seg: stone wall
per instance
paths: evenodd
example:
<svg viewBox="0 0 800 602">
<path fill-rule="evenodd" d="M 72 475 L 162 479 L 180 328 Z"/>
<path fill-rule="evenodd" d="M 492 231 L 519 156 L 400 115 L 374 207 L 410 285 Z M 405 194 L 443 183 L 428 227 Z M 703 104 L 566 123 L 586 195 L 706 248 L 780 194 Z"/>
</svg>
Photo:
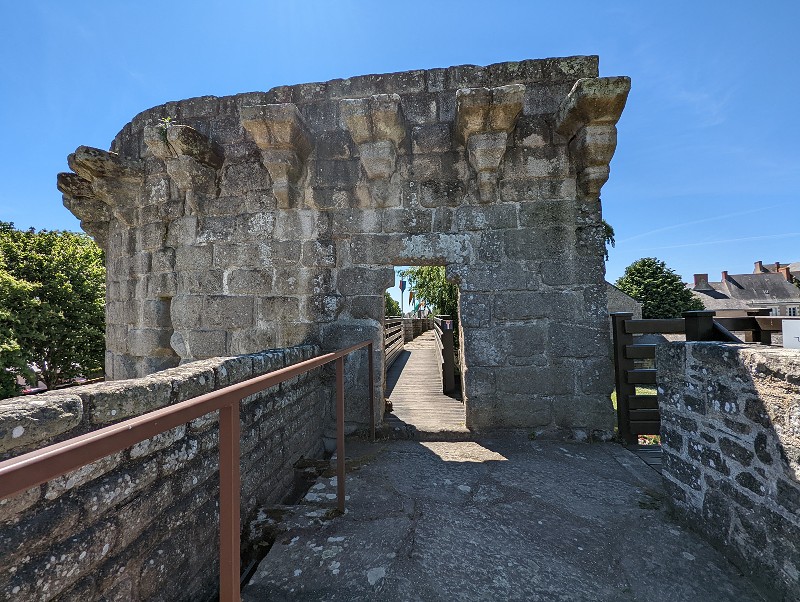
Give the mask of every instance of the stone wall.
<svg viewBox="0 0 800 602">
<path fill-rule="evenodd" d="M 412 341 L 423 333 L 433 328 L 433 323 L 432 319 L 410 318 L 403 318 L 403 324 L 404 342 L 408 342 Z"/>
<path fill-rule="evenodd" d="M 767 586 L 777 590 L 779 599 L 795 600 L 800 588 L 800 352 L 785 349 L 715 343 L 672 343 L 659 346 L 657 352 L 658 385 L 661 410 L 664 482 L 677 514 L 721 548 L 737 565 Z"/>
<path fill-rule="evenodd" d="M 632 318 L 637 320 L 642 319 L 642 304 L 631 297 L 610 283 L 606 282 L 607 305 L 608 313 L 627 312 L 634 314 Z"/>
<path fill-rule="evenodd" d="M 0 573 L 0 599 L 7 600 L 155 600 L 204 600 L 214 593 L 218 578 L 218 425 L 216 412 L 8 499 L 0 500 L 0 545 L 3 569 Z M 112 382 L 0 401 L 0 460 L 174 403 L 313 357 L 319 351 L 311 345 L 227 359 L 217 358 L 194 362 L 137 380 Z M 242 523 L 246 525 L 259 505 L 280 502 L 293 488 L 294 464 L 302 457 L 319 457 L 323 451 L 323 426 L 329 419 L 330 393 L 320 369 L 242 401 L 241 410 Z"/>
<path fill-rule="evenodd" d="M 187 360 L 307 343 L 333 350 L 371 337 L 375 342 L 375 386 L 380 388 L 383 359 L 380 347 L 385 289 L 393 284 L 395 265 L 442 265 L 459 288 L 467 424 L 472 427 L 568 427 L 610 431 L 613 423 L 603 255 L 604 241 L 599 198 L 616 145 L 616 125 L 631 86 L 628 77 L 598 77 L 598 57 L 570 57 L 366 76 L 275 88 L 269 91 L 219 98 L 209 96 L 165 104 L 139 114 L 117 135 L 110 152 L 80 146 L 68 159 L 73 172 L 58 175 L 65 203 L 107 252 L 108 282 L 106 371 L 111 379 L 138 377 Z M 349 364 L 347 388 L 355 391 L 347 409 L 350 421 L 367 422 L 367 396 L 355 384 L 366 381 L 367 362 L 360 357 Z"/>
</svg>

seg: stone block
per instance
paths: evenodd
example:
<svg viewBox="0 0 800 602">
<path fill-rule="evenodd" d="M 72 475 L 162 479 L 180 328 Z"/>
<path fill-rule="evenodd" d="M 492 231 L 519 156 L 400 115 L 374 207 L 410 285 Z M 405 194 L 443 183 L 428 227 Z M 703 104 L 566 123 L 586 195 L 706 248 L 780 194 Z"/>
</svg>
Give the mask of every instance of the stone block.
<svg viewBox="0 0 800 602">
<path fill-rule="evenodd" d="M 172 272 L 175 268 L 175 253 L 174 249 L 168 248 L 154 250 L 151 254 L 151 263 L 153 272 Z"/>
<path fill-rule="evenodd" d="M 394 268 L 385 268 L 375 269 L 356 267 L 340 269 L 337 279 L 337 287 L 340 294 L 348 296 L 351 295 L 378 295 L 394 284 Z"/>
<path fill-rule="evenodd" d="M 146 412 L 157 409 L 171 403 L 171 397 L 172 387 L 170 382 L 157 376 L 149 376 L 131 381 L 117 381 L 107 382 L 81 387 L 76 391 L 83 400 L 90 422 L 94 424 L 105 424 L 140 415 Z"/>
<path fill-rule="evenodd" d="M 197 234 L 194 240 L 185 244 L 199 243 L 228 242 L 238 238 L 237 228 L 239 224 L 238 216 L 226 215 L 228 216 L 205 216 L 200 219 L 198 225 Z"/>
<path fill-rule="evenodd" d="M 465 184 L 458 180 L 448 180 L 444 181 L 435 179 L 429 179 L 421 182 L 419 186 L 419 203 L 424 207 L 431 208 L 448 206 L 453 207 L 460 205 L 463 201 L 466 189 Z"/>
<path fill-rule="evenodd" d="M 384 210 L 383 219 L 383 228 L 385 233 L 396 233 L 415 234 L 431 232 L 432 222 L 432 213 L 430 210 L 420 209 L 392 208 Z"/>
<path fill-rule="evenodd" d="M 198 234 L 198 219 L 194 216 L 186 216 L 174 220 L 168 226 L 166 238 L 164 246 L 175 248 L 184 245 L 192 245 L 197 242 Z"/>
<path fill-rule="evenodd" d="M 489 292 L 504 291 L 513 291 L 538 290 L 540 286 L 540 278 L 533 265 L 529 265 L 524 262 L 509 262 L 499 265 L 481 264 L 472 266 L 468 269 L 453 269 L 454 275 L 459 278 L 461 291 L 485 291 Z"/>
<path fill-rule="evenodd" d="M 273 289 L 273 277 L 272 270 L 268 269 L 235 269 L 226 270 L 223 276 L 223 291 L 231 295 L 266 295 L 271 293 Z"/>
<path fill-rule="evenodd" d="M 220 193 L 223 198 L 227 197 L 235 199 L 253 190 L 268 190 L 271 186 L 271 181 L 267 170 L 261 162 L 262 161 L 251 161 L 228 164 L 223 170 L 220 186 Z"/>
<path fill-rule="evenodd" d="M 141 226 L 136 229 L 136 244 L 138 249 L 154 250 L 163 247 L 166 240 L 167 228 L 163 222 L 158 221 L 151 223 L 147 223 Z"/>
<path fill-rule="evenodd" d="M 44 485 L 44 497 L 48 500 L 53 500 L 70 491 L 94 480 L 109 472 L 119 466 L 123 458 L 123 452 L 119 452 L 105 457 L 55 478 Z"/>
<path fill-rule="evenodd" d="M 479 230 L 503 230 L 517 227 L 517 208 L 515 204 L 502 203 L 502 204 L 479 207 L 471 206 L 462 206 L 455 210 L 454 220 L 456 230 L 462 231 Z"/>
<path fill-rule="evenodd" d="M 301 260 L 303 265 L 307 267 L 336 267 L 336 249 L 333 241 L 327 240 L 316 240 L 303 243 Z"/>
<path fill-rule="evenodd" d="M 226 355 L 227 351 L 227 333 L 223 330 L 203 330 L 177 331 L 173 333 L 171 340 L 171 346 L 180 357 L 186 359 L 203 359 Z"/>
<path fill-rule="evenodd" d="M 176 269 L 182 271 L 199 271 L 209 269 L 212 265 L 213 249 L 212 245 L 203 245 L 181 246 L 175 249 L 175 261 Z"/>
<path fill-rule="evenodd" d="M 243 330 L 235 330 L 230 332 L 228 338 L 228 343 L 227 354 L 234 355 L 255 353 L 263 350 L 276 348 L 279 344 L 279 330 L 277 326 L 272 325 L 270 326 L 259 326 Z"/>
<path fill-rule="evenodd" d="M 0 401 L 0 453 L 45 442 L 76 427 L 82 422 L 84 411 L 82 399 L 77 394 L 58 392 L 53 392 L 31 396 L 10 398 Z"/>
<path fill-rule="evenodd" d="M 366 235 L 357 235 L 352 237 L 350 247 L 351 260 L 353 264 L 372 265 L 378 265 L 385 262 L 389 263 L 393 263 L 394 258 L 398 256 L 402 253 L 403 245 L 403 238 L 398 234 L 368 234 Z"/>
<path fill-rule="evenodd" d="M 128 351 L 133 355 L 141 357 L 145 357 L 157 354 L 157 350 L 170 349 L 170 343 L 171 329 L 165 328 L 128 328 Z"/>
<path fill-rule="evenodd" d="M 435 123 L 433 124 L 413 127 L 411 132 L 412 146 L 412 152 L 415 154 L 442 153 L 450 151 L 452 145 L 451 126 L 447 123 Z"/>
<path fill-rule="evenodd" d="M 201 324 L 204 328 L 211 329 L 217 328 L 224 329 L 238 329 L 251 327 L 254 323 L 254 307 L 255 303 L 253 297 L 247 296 L 234 296 L 212 295 L 205 298 L 201 320 Z"/>
<path fill-rule="evenodd" d="M 188 271 L 180 272 L 177 277 L 177 294 L 182 295 L 218 294 L 223 291 L 223 271 L 218 269 L 209 269 L 202 271 Z"/>
</svg>

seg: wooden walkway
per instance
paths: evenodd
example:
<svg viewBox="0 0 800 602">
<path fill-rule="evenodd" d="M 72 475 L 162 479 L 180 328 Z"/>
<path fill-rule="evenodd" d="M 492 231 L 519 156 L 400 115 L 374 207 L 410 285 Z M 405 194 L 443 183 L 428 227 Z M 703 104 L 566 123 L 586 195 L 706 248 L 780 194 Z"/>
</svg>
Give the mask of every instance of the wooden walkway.
<svg viewBox="0 0 800 602">
<path fill-rule="evenodd" d="M 405 349 L 389 370 L 387 377 L 387 397 L 392 402 L 393 412 L 386 415 L 387 423 L 394 433 L 403 432 L 417 439 L 449 439 L 470 437 L 470 431 L 466 428 L 464 405 L 459 399 L 443 394 L 441 377 L 437 366 L 434 332 L 429 330 L 405 345 Z"/>
</svg>

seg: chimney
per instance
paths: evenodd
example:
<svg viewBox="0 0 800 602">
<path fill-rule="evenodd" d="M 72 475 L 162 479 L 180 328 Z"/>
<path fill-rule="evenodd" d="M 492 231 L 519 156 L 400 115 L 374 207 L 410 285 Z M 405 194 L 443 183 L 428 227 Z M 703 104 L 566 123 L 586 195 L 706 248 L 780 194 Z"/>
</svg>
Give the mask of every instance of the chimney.
<svg viewBox="0 0 800 602">
<path fill-rule="evenodd" d="M 784 277 L 788 282 L 792 282 L 792 277 L 791 275 L 789 266 L 785 266 L 787 267 L 781 267 L 779 271 Z"/>
<path fill-rule="evenodd" d="M 780 271 L 781 265 L 780 267 L 780 262 L 775 262 L 775 273 L 779 273 Z"/>
<path fill-rule="evenodd" d="M 708 282 L 708 274 L 694 274 L 694 290 L 710 290 L 711 288 Z"/>
<path fill-rule="evenodd" d="M 728 271 L 722 271 L 721 276 L 721 280 L 724 284 L 728 279 Z"/>
<path fill-rule="evenodd" d="M 755 262 L 754 273 L 755 274 L 762 273 L 765 271 L 763 267 L 763 262 L 759 260 Z"/>
</svg>

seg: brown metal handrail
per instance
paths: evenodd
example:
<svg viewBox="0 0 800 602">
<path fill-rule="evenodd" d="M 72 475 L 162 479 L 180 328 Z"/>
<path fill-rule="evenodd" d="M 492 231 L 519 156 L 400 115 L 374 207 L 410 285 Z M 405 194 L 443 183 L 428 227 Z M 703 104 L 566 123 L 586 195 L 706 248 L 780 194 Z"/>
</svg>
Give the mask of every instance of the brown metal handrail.
<svg viewBox="0 0 800 602">
<path fill-rule="evenodd" d="M 0 499 L 16 494 L 210 413 L 219 410 L 220 490 L 220 600 L 224 602 L 238 602 L 240 598 L 240 436 L 239 403 L 242 399 L 332 362 L 336 361 L 337 477 L 337 508 L 344 513 L 345 490 L 344 409 L 344 356 L 367 346 L 369 378 L 371 438 L 375 437 L 373 356 L 373 341 L 363 342 L 292 365 L 261 376 L 114 424 L 80 436 L 27 453 L 0 463 Z"/>
</svg>

